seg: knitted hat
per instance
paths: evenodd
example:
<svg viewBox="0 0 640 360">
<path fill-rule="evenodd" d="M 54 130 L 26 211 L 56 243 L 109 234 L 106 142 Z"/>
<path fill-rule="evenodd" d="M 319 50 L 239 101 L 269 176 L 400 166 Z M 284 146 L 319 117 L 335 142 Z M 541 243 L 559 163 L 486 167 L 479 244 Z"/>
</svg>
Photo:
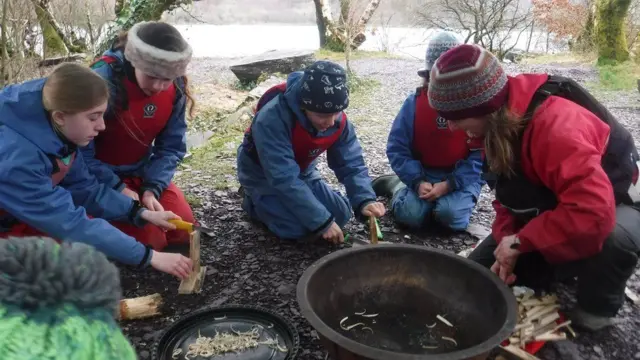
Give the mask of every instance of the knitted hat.
<svg viewBox="0 0 640 360">
<path fill-rule="evenodd" d="M 428 92 L 430 105 L 443 117 L 448 120 L 459 120 L 474 117 L 482 117 L 498 110 L 505 104 L 508 92 L 508 79 L 497 58 L 488 51 L 477 45 L 465 44 L 456 47 L 446 52 L 438 58 L 431 71 Z"/>
<path fill-rule="evenodd" d="M 425 69 L 420 71 L 419 70 L 419 75 L 424 77 L 428 75 L 437 59 L 445 52 L 452 48 L 462 44 L 462 43 L 453 32 L 447 31 L 441 31 L 430 40 L 427 47 L 425 59 Z"/>
<path fill-rule="evenodd" d="M 35 237 L 0 239 L 0 357 L 4 360 L 34 360 L 38 359 L 57 360 L 136 360 L 136 353 L 114 320 L 121 293 L 118 269 L 108 261 L 104 255 L 88 245 L 77 243 L 58 244 L 50 238 Z"/>
<path fill-rule="evenodd" d="M 313 64 L 304 70 L 302 88 L 300 98 L 301 104 L 301 108 L 314 112 L 321 113 L 335 113 L 340 112 L 347 108 L 349 103 L 349 91 L 347 87 L 347 76 L 345 70 L 340 65 L 327 61 L 318 61 Z"/>
<path fill-rule="evenodd" d="M 134 67 L 151 76 L 164 79 L 175 79 L 185 75 L 187 66 L 191 60 L 192 54 L 192 48 L 184 39 L 176 28 L 169 24 L 161 22 L 141 22 L 134 25 L 128 32 L 127 37 L 127 41 L 124 52 L 124 56 Z"/>
</svg>

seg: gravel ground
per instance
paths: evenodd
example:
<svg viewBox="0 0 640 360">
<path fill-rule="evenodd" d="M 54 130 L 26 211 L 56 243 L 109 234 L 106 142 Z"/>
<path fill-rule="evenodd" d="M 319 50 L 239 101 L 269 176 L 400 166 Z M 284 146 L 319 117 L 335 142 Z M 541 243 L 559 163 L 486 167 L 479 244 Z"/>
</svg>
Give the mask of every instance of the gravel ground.
<svg viewBox="0 0 640 360">
<path fill-rule="evenodd" d="M 123 323 L 123 328 L 136 347 L 141 359 L 149 359 L 153 342 L 163 329 L 179 318 L 205 306 L 236 304 L 257 305 L 272 309 L 292 321 L 298 329 L 301 339 L 300 359 L 325 359 L 326 353 L 317 341 L 317 334 L 300 315 L 295 296 L 295 288 L 299 277 L 306 268 L 321 257 L 337 249 L 326 244 L 297 244 L 278 241 L 261 227 L 250 222 L 240 209 L 240 198 L 235 189 L 217 191 L 193 184 L 181 184 L 185 192 L 202 199 L 202 205 L 195 209 L 197 219 L 215 230 L 215 238 L 203 235 L 202 259 L 208 270 L 202 293 L 197 295 L 177 295 L 178 281 L 169 276 L 152 271 L 138 272 L 122 268 L 125 297 L 141 296 L 159 292 L 165 299 L 162 315 L 151 319 Z M 352 66 L 359 75 L 375 78 L 381 85 L 349 109 L 349 115 L 356 125 L 371 175 L 376 176 L 390 172 L 385 152 L 387 135 L 392 121 L 407 95 L 420 83 L 415 71 L 423 64 L 419 61 L 402 59 L 368 59 L 354 61 Z M 553 346 L 547 346 L 539 355 L 545 359 L 640 359 L 640 339 L 636 336 L 640 322 L 640 310 L 627 302 L 618 316 L 619 323 L 615 327 L 592 334 L 582 334 L 557 352 Z M 382 229 L 386 241 L 420 244 L 457 252 L 475 243 L 478 238 L 466 233 L 410 233 L 394 224 L 388 215 L 381 220 Z M 633 133 L 637 142 L 640 138 L 640 128 L 636 120 L 640 111 L 637 107 L 639 99 L 638 92 L 601 93 L 597 95 Z M 233 60 L 195 60 L 191 67 L 193 83 L 230 83 L 235 80 L 227 66 Z M 582 82 L 593 81 L 598 75 L 591 67 L 562 65 L 522 66 L 506 64 L 507 72 L 548 72 L 571 77 Z M 479 233 L 486 232 L 494 216 L 490 204 L 493 196 L 485 190 L 473 215 L 472 222 Z M 558 291 L 567 309 L 574 301 L 574 288 L 559 284 Z M 366 237 L 365 227 L 352 221 L 346 228 L 346 233 Z M 318 167 L 329 182 L 340 187 L 324 161 Z M 640 272 L 636 272 L 629 283 L 631 288 L 640 294 Z"/>
</svg>

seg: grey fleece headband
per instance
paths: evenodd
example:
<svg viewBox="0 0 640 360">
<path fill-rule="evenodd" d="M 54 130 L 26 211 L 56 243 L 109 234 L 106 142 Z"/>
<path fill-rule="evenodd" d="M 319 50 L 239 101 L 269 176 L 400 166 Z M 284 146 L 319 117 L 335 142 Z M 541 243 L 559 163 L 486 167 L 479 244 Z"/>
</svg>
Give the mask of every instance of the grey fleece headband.
<svg viewBox="0 0 640 360">
<path fill-rule="evenodd" d="M 180 52 L 169 51 L 157 48 L 146 43 L 138 37 L 138 31 L 149 22 L 136 23 L 128 32 L 127 41 L 124 52 L 125 57 L 133 66 L 146 74 L 154 77 L 172 80 L 186 75 L 186 69 L 192 57 L 192 47 L 188 44 L 184 51 Z"/>
</svg>

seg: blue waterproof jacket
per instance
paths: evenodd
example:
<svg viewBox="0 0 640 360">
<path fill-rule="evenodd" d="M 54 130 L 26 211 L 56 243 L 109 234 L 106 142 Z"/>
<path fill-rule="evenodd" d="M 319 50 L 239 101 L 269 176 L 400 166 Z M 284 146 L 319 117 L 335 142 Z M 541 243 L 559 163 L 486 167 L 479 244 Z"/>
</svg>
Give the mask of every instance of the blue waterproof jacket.
<svg viewBox="0 0 640 360">
<path fill-rule="evenodd" d="M 144 245 L 109 224 L 106 220 L 128 221 L 134 206 L 133 200 L 98 182 L 89 172 L 79 151 L 69 171 L 60 184 L 53 187 L 51 176 L 54 168 L 49 156 L 63 158 L 62 154 L 68 147 L 53 130 L 42 103 L 42 90 L 46 79 L 39 79 L 6 87 L 0 93 L 0 208 L 8 213 L 2 216 L 11 216 L 55 238 L 65 241 L 86 243 L 95 247 L 109 257 L 126 264 L 139 265 L 144 258 L 144 266 L 151 260 Z M 139 210 L 133 222 L 142 226 Z M 95 218 L 89 220 L 87 213 Z"/>
<path fill-rule="evenodd" d="M 289 75 L 287 82 L 287 89 L 285 93 L 277 96 L 264 106 L 255 117 L 252 127 L 252 135 L 259 155 L 261 166 L 245 153 L 241 144 L 238 150 L 238 180 L 245 187 L 248 194 L 277 195 L 293 214 L 297 214 L 297 220 L 311 231 L 324 232 L 332 223 L 325 224 L 333 216 L 314 195 L 312 191 L 300 177 L 317 178 L 321 177 L 316 168 L 317 159 L 305 169 L 301 169 L 295 160 L 292 144 L 292 135 L 293 127 L 296 121 L 314 136 L 329 136 L 339 129 L 338 121 L 333 127 L 322 132 L 317 131 L 299 106 L 303 72 L 296 72 Z M 329 167 L 333 170 L 337 178 L 345 187 L 348 199 L 356 215 L 360 216 L 361 210 L 368 203 L 376 201 L 376 196 L 371 186 L 371 181 L 353 125 L 349 121 L 338 140 L 326 152 Z"/>
<path fill-rule="evenodd" d="M 135 164 L 114 166 L 95 159 L 95 150 L 93 141 L 82 149 L 84 159 L 92 173 L 102 182 L 120 191 L 125 187 L 119 177 L 141 177 L 143 181 L 141 192 L 150 189 L 158 199 L 161 193 L 167 188 L 171 181 L 178 165 L 183 159 L 187 151 L 186 135 L 187 125 L 185 117 L 186 109 L 186 99 L 182 81 L 178 81 L 180 89 L 176 90 L 177 98 L 174 103 L 172 114 L 165 127 L 155 139 L 153 145 L 145 158 Z M 104 63 L 94 70 L 108 82 L 112 99 L 116 99 L 117 91 L 116 82 L 113 81 L 115 75 L 110 65 Z M 104 55 L 114 57 L 119 60 L 119 67 L 124 67 L 124 59 L 122 51 L 116 51 L 108 50 Z M 106 126 L 108 127 L 110 121 L 116 121 L 114 115 L 113 102 L 110 102 L 108 110 L 105 116 Z"/>
<path fill-rule="evenodd" d="M 405 101 L 394 121 L 387 141 L 387 155 L 392 169 L 405 185 L 416 191 L 422 181 L 432 182 L 436 179 L 447 179 L 451 190 L 470 189 L 478 195 L 484 182 L 481 178 L 482 164 L 481 151 L 472 151 L 466 159 L 458 161 L 453 172 L 447 173 L 441 169 L 424 167 L 420 160 L 413 156 L 412 149 L 412 144 L 414 137 L 414 123 L 416 112 L 416 94 L 412 93 Z"/>
</svg>

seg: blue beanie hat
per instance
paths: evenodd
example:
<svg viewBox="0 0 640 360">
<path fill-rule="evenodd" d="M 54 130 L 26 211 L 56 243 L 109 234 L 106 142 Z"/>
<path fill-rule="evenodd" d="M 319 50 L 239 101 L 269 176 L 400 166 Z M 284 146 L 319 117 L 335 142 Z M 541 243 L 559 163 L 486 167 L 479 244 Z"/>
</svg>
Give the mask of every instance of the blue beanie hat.
<svg viewBox="0 0 640 360">
<path fill-rule="evenodd" d="M 312 112 L 323 113 L 337 113 L 342 111 L 348 107 L 349 101 L 349 91 L 347 87 L 347 74 L 343 67 L 332 62 L 326 61 L 317 61 L 304 70 L 302 87 L 300 96 L 301 108 Z"/>
<path fill-rule="evenodd" d="M 441 31 L 430 40 L 427 47 L 425 59 L 425 69 L 419 72 L 420 76 L 427 77 L 437 59 L 444 53 L 452 48 L 462 44 L 462 43 L 453 32 L 447 31 Z"/>
</svg>

